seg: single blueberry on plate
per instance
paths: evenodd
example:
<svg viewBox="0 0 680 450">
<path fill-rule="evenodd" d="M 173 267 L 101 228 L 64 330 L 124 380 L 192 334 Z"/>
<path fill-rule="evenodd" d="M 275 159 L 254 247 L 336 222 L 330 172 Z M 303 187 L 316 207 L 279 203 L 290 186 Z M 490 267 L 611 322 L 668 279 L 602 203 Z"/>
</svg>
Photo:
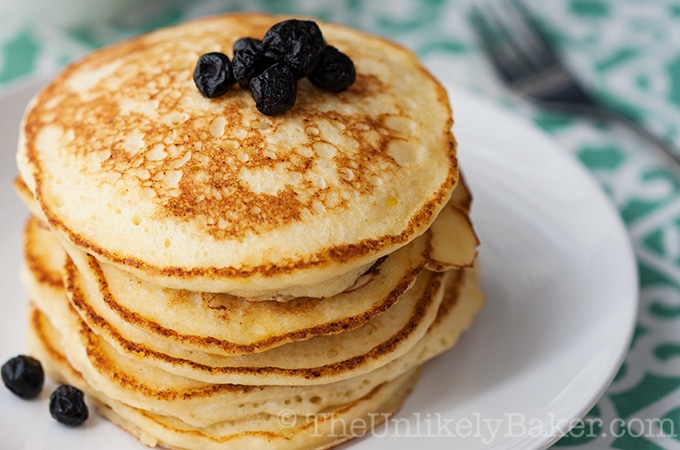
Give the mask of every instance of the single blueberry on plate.
<svg viewBox="0 0 680 450">
<path fill-rule="evenodd" d="M 52 417 L 59 422 L 71 426 L 79 426 L 87 420 L 88 416 L 88 408 L 84 401 L 84 395 L 82 391 L 70 385 L 61 385 L 51 394 L 49 408 Z"/>
<path fill-rule="evenodd" d="M 32 357 L 24 355 L 19 355 L 7 361 L 1 368 L 1 374 L 3 382 L 9 390 L 18 396 L 25 399 L 29 399 L 37 397 L 43 388 L 44 380 L 44 371 L 40 362 L 36 359 Z"/>
</svg>

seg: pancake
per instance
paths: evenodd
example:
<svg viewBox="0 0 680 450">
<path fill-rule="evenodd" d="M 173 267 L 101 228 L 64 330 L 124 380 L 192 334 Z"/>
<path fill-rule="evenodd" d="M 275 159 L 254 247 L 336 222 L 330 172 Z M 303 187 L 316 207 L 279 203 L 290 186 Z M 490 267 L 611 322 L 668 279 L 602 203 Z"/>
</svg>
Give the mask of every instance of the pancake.
<svg viewBox="0 0 680 450">
<path fill-rule="evenodd" d="M 436 271 L 441 271 L 471 266 L 476 258 L 479 242 L 469 217 L 470 206 L 472 199 L 462 174 L 460 180 L 450 200 L 430 228 L 421 236 L 396 252 L 377 261 L 350 286 L 343 293 L 353 292 L 368 285 L 381 274 L 385 274 L 391 278 L 376 283 L 382 285 L 382 293 L 363 291 L 335 309 L 339 312 L 353 311 L 358 314 L 350 321 L 357 327 L 373 316 L 367 311 L 381 312 L 386 310 L 399 292 L 403 292 L 423 268 Z M 145 286 L 145 292 L 141 295 L 146 298 L 157 297 L 152 301 L 142 302 L 147 306 L 157 306 L 156 315 L 166 316 L 168 303 L 172 304 L 172 311 L 179 307 L 191 291 L 164 289 L 160 290 L 151 283 L 144 283 L 129 273 L 104 263 L 105 270 L 112 275 L 106 277 L 106 284 L 111 286 L 111 279 L 117 279 L 120 284 Z M 277 295 L 265 298 L 251 297 L 246 298 L 225 294 L 201 293 L 207 303 L 219 304 L 219 309 L 242 308 L 245 299 L 249 305 L 256 301 L 288 301 L 293 299 L 305 302 L 305 309 L 310 310 L 310 305 L 325 306 L 329 303 L 316 302 L 314 298 Z M 37 201 L 22 179 L 18 176 L 14 181 L 14 189 L 32 213 L 34 219 L 49 227 Z M 347 330 L 351 324 L 337 322 L 341 319 L 327 310 L 318 313 L 328 320 L 332 316 L 335 323 L 329 326 Z M 58 245 L 65 246 L 76 261 L 83 261 L 82 252 L 72 245 L 62 240 Z M 103 281 L 103 268 L 99 267 L 94 270 L 97 274 L 90 274 L 90 283 L 95 284 Z M 394 289 L 379 305 L 373 299 L 385 294 L 385 286 L 390 286 Z M 104 296 L 137 298 L 140 294 L 124 293 L 118 295 L 102 292 Z M 128 315 L 123 305 L 110 306 L 122 315 Z M 373 300 L 372 306 L 364 308 L 360 306 L 364 300 Z M 87 264 L 82 264 L 78 267 L 87 275 L 90 271 Z M 292 305 L 280 306 L 280 312 L 290 312 Z M 181 317 L 179 325 L 186 324 L 185 315 L 177 314 Z M 303 322 L 296 312 L 296 322 L 299 327 Z M 168 328 L 158 324 L 147 324 L 154 328 Z M 259 309 L 255 315 L 261 319 L 264 311 Z M 282 314 L 277 314 L 275 322 L 280 323 Z M 261 345 L 256 345 L 252 351 L 265 348 Z M 231 301 L 238 301 L 240 305 L 230 305 Z M 402 257 L 402 261 L 395 261 L 397 256 Z M 315 335 L 314 331 L 309 331 L 307 335 Z M 225 343 L 224 347 L 230 347 L 231 343 Z M 53 242 L 52 237 L 44 237 Z M 386 258 L 390 263 L 384 264 Z M 403 258 L 409 258 L 406 263 Z"/>
<path fill-rule="evenodd" d="M 346 290 L 380 258 L 399 249 L 423 233 L 444 207 L 459 179 L 450 107 L 445 90 L 418 61 L 413 53 L 385 40 L 338 25 L 320 22 L 326 41 L 351 57 L 357 69 L 356 82 L 346 92 L 332 93 L 319 90 L 306 80 L 299 81 L 296 106 L 281 116 L 267 117 L 256 111 L 250 93 L 237 87 L 218 99 L 205 99 L 190 78 L 199 55 L 209 51 L 222 51 L 231 56 L 232 42 L 243 36 L 259 37 L 282 17 L 257 14 L 232 14 L 207 18 L 160 30 L 95 52 L 67 68 L 33 99 L 24 117 L 17 160 L 21 176 L 50 226 L 64 241 L 142 279 L 165 287 L 202 292 L 222 292 L 241 297 L 330 297 Z"/>
<path fill-rule="evenodd" d="M 33 313 L 33 321 L 39 321 L 42 334 L 49 337 L 49 342 L 64 350 L 70 362 L 84 377 L 90 387 L 110 397 L 142 409 L 174 416 L 191 425 L 204 427 L 221 421 L 236 420 L 259 414 L 275 414 L 284 409 L 303 415 L 315 414 L 341 404 L 360 399 L 383 382 L 395 378 L 398 374 L 391 371 L 383 371 L 343 382 L 314 386 L 246 386 L 230 384 L 209 384 L 171 374 L 148 365 L 141 359 L 122 355 L 89 329 L 70 306 L 63 291 L 50 286 L 36 287 L 40 282 L 34 280 L 29 285 L 39 313 Z M 35 294 L 48 292 L 47 296 L 39 297 Z"/>
</svg>

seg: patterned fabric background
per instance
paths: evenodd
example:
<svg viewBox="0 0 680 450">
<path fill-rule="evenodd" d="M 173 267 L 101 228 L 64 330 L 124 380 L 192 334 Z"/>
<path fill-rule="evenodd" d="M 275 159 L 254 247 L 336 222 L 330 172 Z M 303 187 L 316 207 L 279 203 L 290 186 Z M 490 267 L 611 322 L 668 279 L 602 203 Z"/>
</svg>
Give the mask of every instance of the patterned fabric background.
<svg viewBox="0 0 680 450">
<path fill-rule="evenodd" d="M 619 423 L 617 433 L 578 433 L 576 429 L 555 446 L 582 449 L 610 448 L 641 449 L 680 448 L 680 169 L 662 163 L 645 142 L 625 128 L 604 121 L 541 111 L 508 90 L 498 81 L 480 47 L 466 14 L 471 2 L 462 0 L 381 1 L 339 0 L 326 2 L 270 0 L 208 0 L 189 2 L 151 0 L 139 3 L 132 14 L 114 14 L 106 20 L 89 19 L 86 23 L 76 23 L 52 11 L 25 13 L 37 1 L 25 0 L 21 8 L 0 5 L 0 89 L 37 73 L 50 73 L 94 48 L 161 26 L 204 14 L 229 10 L 264 10 L 274 12 L 302 14 L 352 25 L 393 39 L 413 48 L 432 68 L 449 71 L 462 89 L 472 90 L 526 117 L 553 137 L 560 147 L 580 160 L 605 189 L 627 224 L 637 255 L 641 279 L 639 320 L 630 352 L 612 385 L 589 414 L 595 424 Z M 680 149 L 680 46 L 680 0 L 525 0 L 562 51 L 574 71 L 602 100 L 635 114 L 647 128 Z"/>
</svg>

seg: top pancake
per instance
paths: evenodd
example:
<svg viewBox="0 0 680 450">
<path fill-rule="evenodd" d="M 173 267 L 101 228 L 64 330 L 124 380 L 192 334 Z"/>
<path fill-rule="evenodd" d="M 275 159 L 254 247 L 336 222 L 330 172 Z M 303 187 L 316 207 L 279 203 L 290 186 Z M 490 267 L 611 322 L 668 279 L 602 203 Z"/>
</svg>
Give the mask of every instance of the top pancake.
<svg viewBox="0 0 680 450">
<path fill-rule="evenodd" d="M 385 40 L 337 25 L 318 22 L 327 42 L 351 57 L 357 69 L 357 82 L 342 94 L 322 91 L 304 79 L 298 83 L 297 104 L 283 115 L 270 117 L 257 112 L 249 91 L 234 87 L 219 99 L 202 98 L 191 77 L 200 54 L 220 50 L 231 57 L 233 41 L 244 36 L 261 38 L 269 27 L 285 18 L 258 14 L 230 15 L 207 18 L 164 29 L 97 51 L 69 67 L 33 99 L 25 115 L 18 155 L 19 172 L 55 232 L 76 246 L 139 277 L 167 287 L 212 292 L 226 292 L 245 297 L 287 292 L 293 295 L 328 296 L 345 290 L 373 261 L 405 245 L 428 228 L 447 201 L 458 179 L 451 113 L 445 90 L 420 64 L 412 53 Z"/>
</svg>

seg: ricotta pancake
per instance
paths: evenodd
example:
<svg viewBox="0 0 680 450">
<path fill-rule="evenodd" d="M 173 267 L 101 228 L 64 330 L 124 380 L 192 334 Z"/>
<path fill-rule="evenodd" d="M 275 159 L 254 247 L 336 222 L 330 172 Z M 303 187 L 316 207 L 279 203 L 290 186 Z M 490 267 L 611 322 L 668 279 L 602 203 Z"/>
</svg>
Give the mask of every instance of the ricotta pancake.
<svg viewBox="0 0 680 450">
<path fill-rule="evenodd" d="M 165 287 L 202 292 L 220 292 L 242 297 L 301 296 L 326 297 L 345 291 L 380 258 L 393 252 L 422 234 L 442 211 L 458 181 L 456 145 L 451 133 L 452 119 L 447 94 L 411 52 L 385 40 L 335 24 L 318 22 L 327 42 L 350 56 L 356 68 L 356 83 L 340 93 L 322 91 L 304 79 L 298 83 L 297 105 L 281 116 L 267 117 L 257 111 L 247 90 L 234 88 L 218 99 L 204 99 L 192 81 L 192 73 L 199 55 L 216 50 L 231 56 L 234 40 L 246 36 L 258 38 L 282 17 L 259 14 L 232 14 L 202 19 L 152 33 L 101 49 L 70 66 L 34 98 L 24 116 L 17 159 L 21 176 L 53 231 L 63 240 L 142 279 Z"/>
</svg>

